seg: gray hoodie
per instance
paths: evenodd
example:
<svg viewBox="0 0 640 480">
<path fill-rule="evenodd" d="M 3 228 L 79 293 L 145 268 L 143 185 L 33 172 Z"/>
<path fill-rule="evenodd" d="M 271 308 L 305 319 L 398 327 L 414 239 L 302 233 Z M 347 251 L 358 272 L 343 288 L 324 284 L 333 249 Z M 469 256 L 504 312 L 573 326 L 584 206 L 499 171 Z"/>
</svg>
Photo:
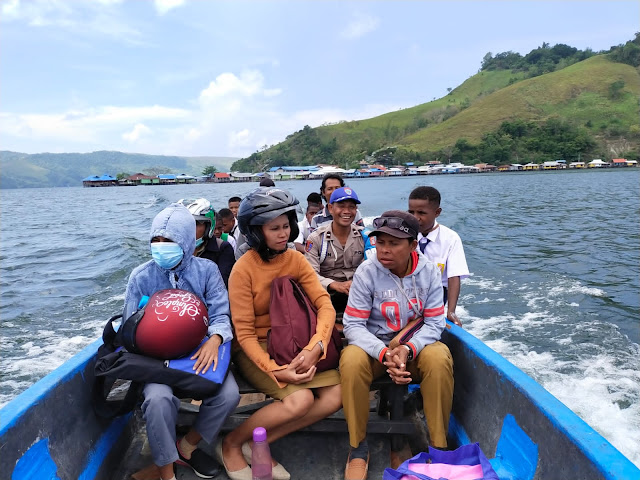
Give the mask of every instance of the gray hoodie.
<svg viewBox="0 0 640 480">
<path fill-rule="evenodd" d="M 343 319 L 345 336 L 350 344 L 360 347 L 372 357 L 381 361 L 392 338 L 414 318 L 422 314 L 424 323 L 407 344 L 413 349 L 414 357 L 426 346 L 439 340 L 446 323 L 445 319 L 440 270 L 418 251 L 412 252 L 414 268 L 412 272 L 403 278 L 399 278 L 381 264 L 375 255 L 364 261 L 355 272 L 350 290 L 348 302 Z"/>
<path fill-rule="evenodd" d="M 173 203 L 159 213 L 153 220 L 149 240 L 149 246 L 153 237 L 161 236 L 178 243 L 184 252 L 184 257 L 178 266 L 170 270 L 162 268 L 151 260 L 135 268 L 131 274 L 126 289 L 123 319 L 127 319 L 136 311 L 141 298 L 146 295 L 150 297 L 159 290 L 175 288 L 190 291 L 199 297 L 207 306 L 209 319 L 208 336 L 219 334 L 225 343 L 232 339 L 228 293 L 216 264 L 208 259 L 193 256 L 195 245 L 195 220 L 187 208 L 180 204 Z"/>
</svg>

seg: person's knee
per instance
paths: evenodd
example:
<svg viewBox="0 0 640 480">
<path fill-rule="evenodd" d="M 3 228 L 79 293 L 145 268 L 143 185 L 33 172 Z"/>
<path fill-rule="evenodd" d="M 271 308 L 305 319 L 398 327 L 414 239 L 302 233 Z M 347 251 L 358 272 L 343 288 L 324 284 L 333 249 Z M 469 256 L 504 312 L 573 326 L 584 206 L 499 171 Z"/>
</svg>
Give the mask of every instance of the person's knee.
<svg viewBox="0 0 640 480">
<path fill-rule="evenodd" d="M 352 345 L 350 345 L 343 349 L 340 358 L 339 367 L 342 378 L 350 378 L 359 374 L 362 372 L 371 370 L 369 356 L 366 352 L 359 347 Z"/>
<path fill-rule="evenodd" d="M 282 404 L 288 411 L 292 418 L 299 418 L 305 415 L 313 405 L 315 398 L 312 391 L 308 389 L 302 389 L 304 390 L 299 390 L 290 395 L 289 395 L 282 400 Z"/>
<path fill-rule="evenodd" d="M 328 389 L 324 396 L 327 405 L 327 409 L 334 412 L 338 410 L 342 407 L 342 402 L 341 385 L 340 384 L 332 386 Z"/>
<path fill-rule="evenodd" d="M 144 416 L 146 417 L 151 416 L 161 415 L 163 416 L 170 412 L 179 410 L 179 400 L 174 396 L 161 391 L 155 391 L 145 394 L 145 398 L 141 408 Z"/>
<path fill-rule="evenodd" d="M 418 357 L 418 365 L 420 370 L 431 377 L 440 378 L 452 377 L 453 373 L 453 361 L 449 350 L 447 346 L 439 342 L 423 348 Z"/>
</svg>

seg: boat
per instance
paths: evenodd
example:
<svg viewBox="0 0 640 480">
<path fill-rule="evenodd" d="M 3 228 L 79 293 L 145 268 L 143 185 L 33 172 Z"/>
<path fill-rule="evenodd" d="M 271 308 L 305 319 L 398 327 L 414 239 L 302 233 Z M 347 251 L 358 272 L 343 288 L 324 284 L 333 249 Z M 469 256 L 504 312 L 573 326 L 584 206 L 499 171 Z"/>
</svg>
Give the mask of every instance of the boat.
<svg viewBox="0 0 640 480">
<path fill-rule="evenodd" d="M 465 330 L 448 322 L 442 340 L 449 346 L 454 360 L 455 378 L 454 404 L 449 429 L 449 436 L 453 446 L 478 442 L 501 479 L 538 480 L 560 479 L 583 480 L 613 479 L 620 480 L 640 480 L 640 470 L 606 440 L 534 380 Z M 93 369 L 97 350 L 103 341 L 99 339 L 0 409 L 0 478 L 13 480 L 42 479 L 127 479 L 143 465 L 140 452 L 143 448 L 144 426 L 139 411 L 108 420 L 97 417 L 92 408 Z M 342 421 L 343 431 L 332 433 L 314 426 L 275 442 L 272 451 L 291 473 L 293 478 L 342 479 L 347 449 L 346 425 Z M 371 455 L 369 479 L 379 479 L 389 460 L 390 435 L 369 432 Z M 180 479 L 197 478 L 188 470 L 178 466 Z M 234 428 L 232 421 L 226 429 Z"/>
</svg>

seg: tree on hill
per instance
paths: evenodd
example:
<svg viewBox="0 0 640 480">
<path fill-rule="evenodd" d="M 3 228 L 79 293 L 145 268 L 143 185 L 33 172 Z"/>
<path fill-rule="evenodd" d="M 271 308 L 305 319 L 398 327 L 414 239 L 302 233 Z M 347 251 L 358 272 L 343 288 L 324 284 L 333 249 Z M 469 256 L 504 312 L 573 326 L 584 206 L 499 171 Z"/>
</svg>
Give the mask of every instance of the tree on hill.
<svg viewBox="0 0 640 480">
<path fill-rule="evenodd" d="M 628 64 L 635 67 L 640 66 L 640 32 L 637 32 L 634 39 L 625 43 L 611 48 L 609 57 L 616 62 Z"/>
<path fill-rule="evenodd" d="M 205 176 L 213 176 L 216 172 L 217 174 L 217 169 L 215 166 L 211 165 L 210 166 L 206 166 L 202 171 L 202 175 Z"/>
</svg>

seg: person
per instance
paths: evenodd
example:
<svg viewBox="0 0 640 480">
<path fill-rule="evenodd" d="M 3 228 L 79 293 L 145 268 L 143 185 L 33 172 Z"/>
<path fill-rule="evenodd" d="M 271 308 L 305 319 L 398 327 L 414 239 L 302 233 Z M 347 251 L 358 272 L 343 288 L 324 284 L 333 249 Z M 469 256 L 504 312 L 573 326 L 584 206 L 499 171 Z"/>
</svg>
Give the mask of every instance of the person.
<svg viewBox="0 0 640 480">
<path fill-rule="evenodd" d="M 344 317 L 344 334 L 349 344 L 342 352 L 339 367 L 342 379 L 343 407 L 349 433 L 350 450 L 345 471 L 345 479 L 349 480 L 366 478 L 369 456 L 366 434 L 369 406 L 369 390 L 372 380 L 387 373 L 395 384 L 406 385 L 415 379 L 419 381 L 431 446 L 442 448 L 447 446 L 446 436 L 453 395 L 453 362 L 448 347 L 439 341 L 445 325 L 444 309 L 441 292 L 440 274 L 437 267 L 416 250 L 419 224 L 416 218 L 404 211 L 390 210 L 374 220 L 371 235 L 376 237 L 376 255 L 364 261 L 355 272 Z M 390 341 L 413 319 L 422 319 L 422 325 L 406 343 L 390 348 Z"/>
<path fill-rule="evenodd" d="M 173 203 L 159 213 L 152 222 L 150 237 L 151 260 L 135 268 L 131 274 L 126 289 L 123 313 L 123 319 L 129 319 L 136 310 L 143 296 L 150 297 L 159 290 L 175 288 L 191 292 L 199 297 L 207 306 L 209 320 L 208 341 L 194 354 L 196 372 L 205 372 L 210 368 L 216 369 L 219 345 L 232 339 L 228 295 L 217 266 L 209 260 L 194 256 L 196 226 L 192 214 L 181 204 Z M 173 394 L 172 388 L 165 384 L 149 383 L 144 386 L 142 410 L 146 425 L 151 453 L 155 464 L 159 467 L 162 480 L 175 479 L 174 463 L 188 466 L 201 478 L 213 478 L 220 470 L 215 460 L 197 447 L 201 439 L 210 444 L 217 436 L 226 418 L 236 407 L 240 399 L 238 387 L 233 376 L 230 372 L 219 390 L 213 397 L 203 399 L 198 416 L 193 427 L 186 435 L 176 442 L 175 426 L 180 402 Z"/>
<path fill-rule="evenodd" d="M 320 193 L 328 205 L 313 217 L 310 223 L 310 231 L 312 232 L 324 223 L 330 222 L 332 218 L 328 208 L 331 196 L 334 190 L 345 186 L 344 180 L 340 174 L 336 173 L 328 173 L 323 176 L 320 191 Z M 361 215 L 358 210 L 354 219 L 355 223 L 360 226 L 365 226 Z"/>
<path fill-rule="evenodd" d="M 234 218 L 237 217 L 238 209 L 241 201 L 241 197 L 237 196 L 234 196 L 228 199 L 228 206 L 229 210 L 231 210 L 234 216 Z"/>
<path fill-rule="evenodd" d="M 418 219 L 420 226 L 420 233 L 418 237 L 418 246 L 421 252 L 440 269 L 442 281 L 444 302 L 447 306 L 447 318 L 461 327 L 461 322 L 456 314 L 456 309 L 461 286 L 461 279 L 469 277 L 469 272 L 461 239 L 457 233 L 451 229 L 438 223 L 437 219 L 442 211 L 440 206 L 441 196 L 437 189 L 427 186 L 421 186 L 416 188 L 410 193 L 408 203 L 408 211 Z"/>
<path fill-rule="evenodd" d="M 354 273 L 364 259 L 365 244 L 362 232 L 363 228 L 353 223 L 357 210 L 357 205 L 361 203 L 355 191 L 348 187 L 342 187 L 333 191 L 328 207 L 333 220 L 323 224 L 310 235 L 307 240 L 305 256 L 317 274 L 320 282 L 330 294 L 334 308 L 340 315 L 345 309 Z"/>
<path fill-rule="evenodd" d="M 260 180 L 259 185 L 259 186 L 264 187 L 275 187 L 275 184 L 273 180 L 269 177 L 266 176 Z"/>
<path fill-rule="evenodd" d="M 194 255 L 199 257 L 206 258 L 214 262 L 218 266 L 226 288 L 228 285 L 228 281 L 231 270 L 235 262 L 235 256 L 233 246 L 228 242 L 214 235 L 217 214 L 208 200 L 204 198 L 200 198 L 192 201 L 186 201 L 182 200 L 178 202 L 184 204 L 193 216 L 196 222 L 196 241 Z"/>
<path fill-rule="evenodd" d="M 313 192 L 307 196 L 307 208 L 305 214 L 305 216 L 302 221 L 298 222 L 299 235 L 294 241 L 296 249 L 303 254 L 305 253 L 305 247 L 306 241 L 310 233 L 310 222 L 314 215 L 322 209 L 322 200 L 320 194 Z"/>
<path fill-rule="evenodd" d="M 234 250 L 236 249 L 238 244 L 238 240 L 240 236 L 240 231 L 238 227 L 238 223 L 236 218 L 232 210 L 228 208 L 222 208 L 219 212 L 222 219 L 222 231 L 230 236 L 228 237 L 233 239 Z"/>
<path fill-rule="evenodd" d="M 301 253 L 286 246 L 298 235 L 295 210 L 298 202 L 289 192 L 281 189 L 259 187 L 243 198 L 238 215 L 240 227 L 251 248 L 236 262 L 230 278 L 230 301 L 233 323 L 236 334 L 234 361 L 241 374 L 256 388 L 277 401 L 260 409 L 218 443 L 215 450 L 219 460 L 232 480 L 252 478 L 246 459 L 250 457 L 250 442 L 253 429 L 259 426 L 267 430 L 269 443 L 324 418 L 341 408 L 340 377 L 336 368 L 316 373 L 316 363 L 326 356 L 325 349 L 330 339 L 335 320 L 335 313 L 328 294 L 320 284 L 314 271 Z M 278 365 L 266 351 L 267 333 L 271 326 L 269 312 L 271 283 L 275 278 L 290 275 L 298 281 L 317 310 L 317 327 L 308 344 L 289 365 Z M 291 477 L 281 464 L 274 462 L 273 478 L 283 480 Z"/>
<path fill-rule="evenodd" d="M 227 242 L 235 249 L 236 242 L 234 238 L 228 234 L 223 232 L 223 220 L 219 210 L 215 215 L 214 234 L 215 237 Z"/>
</svg>

